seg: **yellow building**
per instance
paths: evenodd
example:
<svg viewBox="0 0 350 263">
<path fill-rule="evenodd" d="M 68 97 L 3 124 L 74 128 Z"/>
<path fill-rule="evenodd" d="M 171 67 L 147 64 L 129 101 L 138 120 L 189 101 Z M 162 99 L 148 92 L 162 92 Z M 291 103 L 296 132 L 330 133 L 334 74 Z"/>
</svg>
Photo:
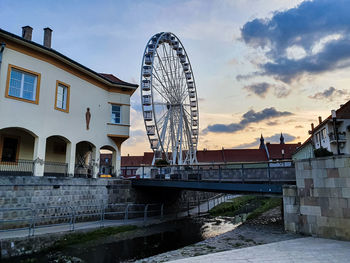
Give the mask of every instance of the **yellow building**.
<svg viewBox="0 0 350 263">
<path fill-rule="evenodd" d="M 52 29 L 44 28 L 44 41 L 43 45 L 31 41 L 32 28 L 27 26 L 22 28 L 22 37 L 0 30 L 0 174 L 8 174 L 47 176 L 78 176 L 97 177 L 99 169 L 100 150 L 105 149 L 113 152 L 112 173 L 118 175 L 120 171 L 120 156 L 121 144 L 129 137 L 130 117 L 130 96 L 137 90 L 138 85 L 125 82 L 110 74 L 98 73 L 74 61 L 51 48 L 51 41 Z"/>
</svg>

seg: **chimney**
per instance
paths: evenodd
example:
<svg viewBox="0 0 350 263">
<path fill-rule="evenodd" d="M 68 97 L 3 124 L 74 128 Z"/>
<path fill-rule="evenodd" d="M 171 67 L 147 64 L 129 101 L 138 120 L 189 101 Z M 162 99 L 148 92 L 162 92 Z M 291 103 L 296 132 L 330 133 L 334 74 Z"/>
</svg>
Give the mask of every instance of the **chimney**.
<svg viewBox="0 0 350 263">
<path fill-rule="evenodd" d="M 311 123 L 311 131 L 315 130 L 314 129 L 314 125 L 315 124 Z"/>
<path fill-rule="evenodd" d="M 32 34 L 33 28 L 29 26 L 25 26 L 23 27 L 22 28 L 22 37 L 27 40 L 30 41 L 32 40 Z"/>
<path fill-rule="evenodd" d="M 320 125 L 322 122 L 322 117 L 320 116 L 318 117 L 319 123 Z"/>
<path fill-rule="evenodd" d="M 48 27 L 44 28 L 44 36 L 43 45 L 48 48 L 52 48 L 51 47 L 52 31 L 53 30 Z"/>
</svg>

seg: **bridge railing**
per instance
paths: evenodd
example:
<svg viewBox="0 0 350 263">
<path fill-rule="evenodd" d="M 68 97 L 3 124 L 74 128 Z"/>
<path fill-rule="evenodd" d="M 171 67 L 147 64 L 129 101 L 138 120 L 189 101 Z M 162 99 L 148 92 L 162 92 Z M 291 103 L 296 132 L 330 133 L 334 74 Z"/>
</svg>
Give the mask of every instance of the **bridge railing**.
<svg viewBox="0 0 350 263">
<path fill-rule="evenodd" d="M 260 182 L 290 182 L 295 181 L 295 167 L 293 161 L 278 161 L 274 162 L 244 163 L 233 163 L 211 164 L 187 165 L 149 166 L 141 166 L 137 168 L 135 177 L 138 179 L 174 180 L 193 181 L 204 181 L 227 182 L 235 182 L 246 183 L 259 181 Z"/>
</svg>

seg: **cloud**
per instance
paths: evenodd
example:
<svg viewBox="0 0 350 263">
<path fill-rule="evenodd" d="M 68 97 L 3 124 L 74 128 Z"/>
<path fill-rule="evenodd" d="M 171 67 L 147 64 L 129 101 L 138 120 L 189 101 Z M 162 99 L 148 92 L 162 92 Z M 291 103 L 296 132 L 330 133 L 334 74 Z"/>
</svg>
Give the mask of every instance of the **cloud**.
<svg viewBox="0 0 350 263">
<path fill-rule="evenodd" d="M 297 125 L 297 126 L 294 127 L 296 128 L 305 128 L 301 125 Z"/>
<path fill-rule="evenodd" d="M 265 75 L 272 76 L 276 79 L 289 83 L 300 78 L 306 74 L 317 74 L 344 68 L 350 66 L 350 40 L 349 36 L 350 30 L 350 5 L 348 0 L 319 0 L 317 1 L 305 1 L 296 7 L 283 11 L 275 12 L 271 18 L 265 19 L 255 19 L 244 24 L 241 30 L 241 35 L 242 39 L 246 44 L 255 48 L 261 48 L 270 61 L 259 65 L 261 71 L 253 73 L 253 75 Z M 238 76 L 242 79 L 245 76 Z"/>
<path fill-rule="evenodd" d="M 290 95 L 290 94 L 292 90 L 287 88 L 283 86 L 278 86 L 280 87 L 275 87 L 274 91 L 274 95 L 278 98 L 284 98 Z"/>
<path fill-rule="evenodd" d="M 274 95 L 278 98 L 282 98 L 286 97 L 291 93 L 291 89 L 289 89 L 283 86 L 279 86 L 272 84 L 264 82 L 260 82 L 262 83 L 256 83 L 249 85 L 248 85 L 243 88 L 249 92 L 249 95 L 254 94 L 260 97 L 261 98 L 265 98 L 270 89 L 274 89 Z"/>
<path fill-rule="evenodd" d="M 260 137 L 257 137 L 253 142 L 241 144 L 235 147 L 236 148 L 249 148 L 256 147 L 260 145 Z M 274 135 L 267 137 L 263 138 L 265 139 L 265 144 L 266 142 L 275 143 L 280 143 L 280 138 L 281 134 L 279 133 L 274 134 Z M 287 133 L 283 133 L 284 138 L 286 143 L 289 142 L 293 141 L 298 138 L 294 136 Z"/>
<path fill-rule="evenodd" d="M 245 89 L 249 92 L 253 93 L 258 96 L 262 98 L 265 98 L 266 95 L 271 86 L 269 83 L 263 82 L 261 83 L 257 83 L 245 86 L 244 89 Z"/>
<path fill-rule="evenodd" d="M 266 124 L 270 126 L 274 126 L 279 125 L 279 122 L 277 121 L 268 121 Z"/>
<path fill-rule="evenodd" d="M 242 119 L 239 123 L 223 124 L 218 124 L 210 125 L 205 129 L 202 131 L 204 135 L 205 134 L 209 132 L 218 133 L 234 133 L 241 130 L 244 130 L 249 124 L 254 123 L 258 123 L 264 120 L 266 120 L 280 117 L 294 115 L 290 112 L 286 111 L 278 111 L 273 107 L 270 108 L 266 108 L 259 112 L 255 112 L 254 110 L 251 110 L 242 115 Z"/>
<path fill-rule="evenodd" d="M 348 92 L 345 90 L 335 89 L 334 87 L 330 87 L 322 92 L 319 92 L 311 96 L 307 96 L 311 99 L 322 100 L 327 99 L 325 100 L 331 101 L 335 98 L 339 97 L 340 96 L 348 95 Z"/>
</svg>

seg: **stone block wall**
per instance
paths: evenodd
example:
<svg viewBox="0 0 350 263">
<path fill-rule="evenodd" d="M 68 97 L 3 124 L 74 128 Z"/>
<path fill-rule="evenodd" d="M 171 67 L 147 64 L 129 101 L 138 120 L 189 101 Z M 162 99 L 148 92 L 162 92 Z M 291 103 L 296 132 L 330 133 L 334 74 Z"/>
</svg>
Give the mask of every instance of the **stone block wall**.
<svg viewBox="0 0 350 263">
<path fill-rule="evenodd" d="M 93 213 L 99 210 L 102 204 L 113 203 L 134 202 L 134 191 L 132 190 L 130 181 L 126 181 L 113 179 L 95 179 L 73 178 L 58 178 L 27 176 L 0 176 L 0 219 L 1 220 L 26 219 L 22 224 L 28 224 L 27 219 L 31 217 L 34 209 L 35 209 L 37 216 L 42 218 L 47 215 L 56 216 L 66 215 L 71 213 L 71 207 L 74 207 L 75 211 L 80 214 Z M 12 227 L 13 223 L 1 223 L 0 228 Z M 49 220 L 41 223 L 54 223 L 56 219 Z M 5 211 L 1 209 L 14 209 Z"/>
<path fill-rule="evenodd" d="M 285 186 L 283 190 L 284 210 L 285 229 L 289 231 L 329 238 L 335 238 L 339 239 L 350 240 L 350 156 L 335 156 L 333 157 L 328 157 L 303 160 L 296 162 L 296 186 Z"/>
</svg>

